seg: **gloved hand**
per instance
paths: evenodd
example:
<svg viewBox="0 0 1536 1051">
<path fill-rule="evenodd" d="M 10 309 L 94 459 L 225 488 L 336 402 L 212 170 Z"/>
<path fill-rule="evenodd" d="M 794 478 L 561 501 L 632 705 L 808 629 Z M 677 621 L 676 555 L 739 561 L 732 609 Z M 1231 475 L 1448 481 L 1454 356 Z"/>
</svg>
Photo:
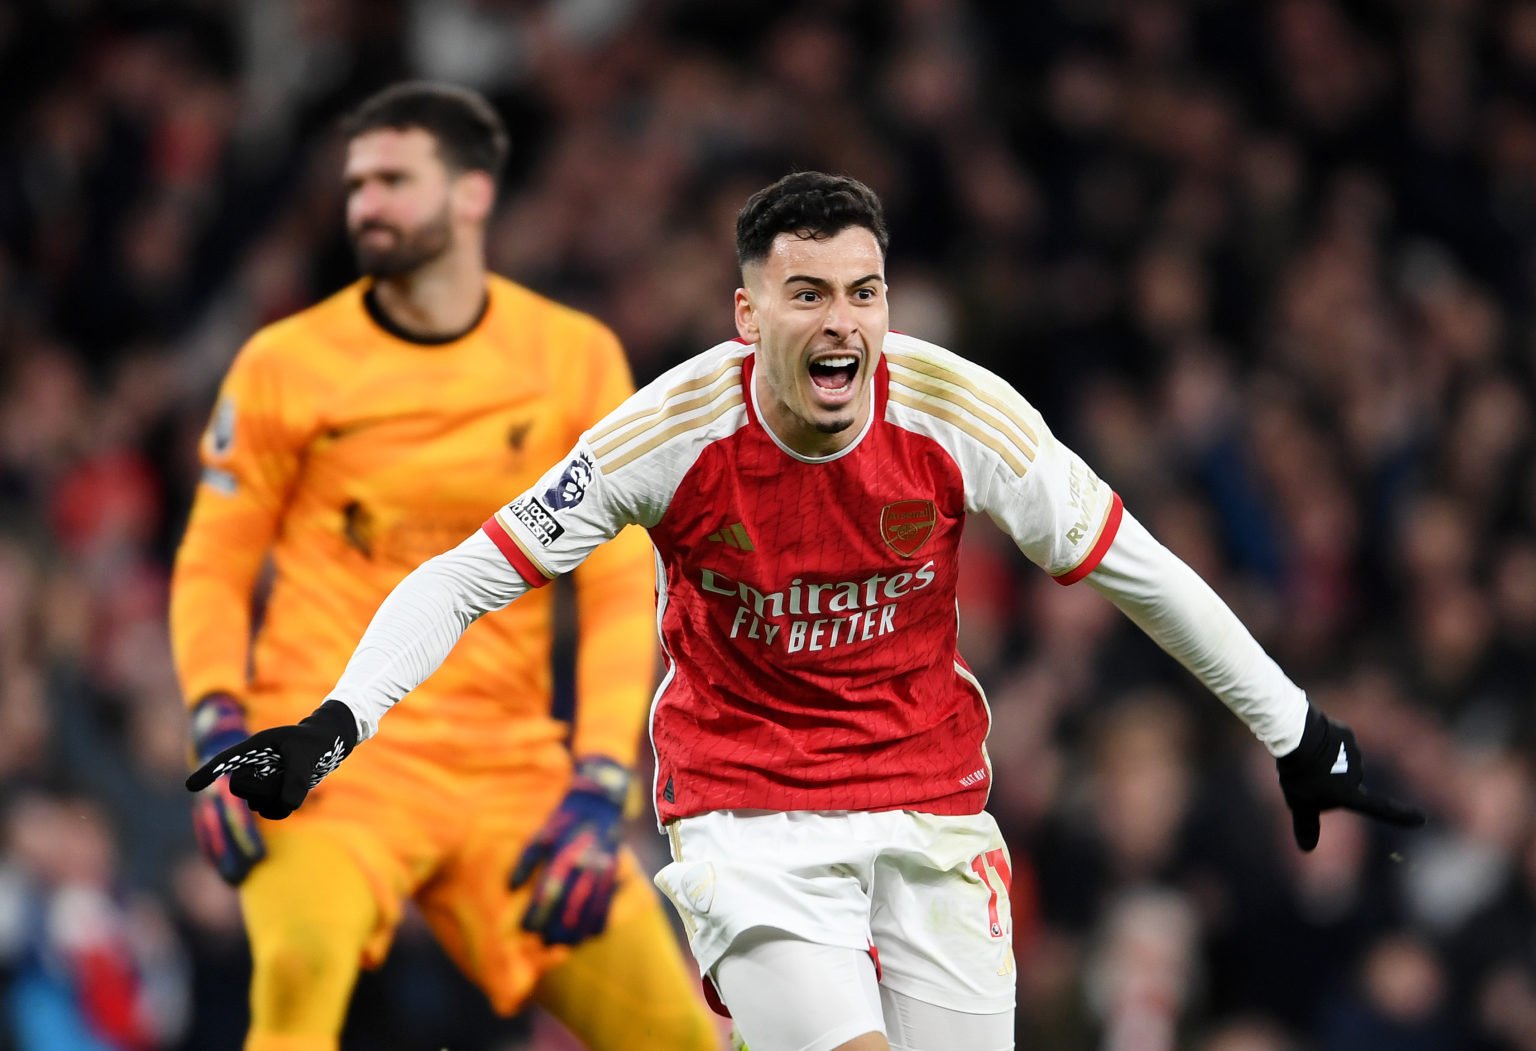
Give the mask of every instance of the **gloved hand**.
<svg viewBox="0 0 1536 1051">
<path fill-rule="evenodd" d="M 615 886 L 623 808 L 631 775 L 620 763 L 600 756 L 578 760 L 571 789 L 520 858 L 508 881 L 514 891 L 524 885 L 539 867 L 543 866 L 522 922 L 523 929 L 540 934 L 547 945 L 574 945 L 603 931 Z"/>
<path fill-rule="evenodd" d="M 1301 850 L 1309 852 L 1316 847 L 1319 837 L 1321 811 L 1343 807 L 1402 827 L 1421 827 L 1426 819 L 1424 812 L 1377 794 L 1363 787 L 1363 761 L 1353 730 L 1330 719 L 1317 709 L 1309 706 L 1302 738 L 1297 748 L 1276 760 L 1285 801 L 1292 812 L 1294 836 Z"/>
<path fill-rule="evenodd" d="M 220 780 L 201 791 L 193 801 L 192 811 L 194 832 L 201 851 L 226 883 L 236 887 L 266 855 L 264 843 L 249 807 L 230 793 L 227 781 Z M 197 762 L 203 763 L 222 750 L 244 739 L 248 734 L 243 709 L 237 700 L 228 694 L 216 693 L 205 697 L 194 707 L 191 718 L 192 743 Z"/>
<path fill-rule="evenodd" d="M 199 792 L 219 777 L 229 773 L 229 788 L 233 795 L 248 801 L 252 810 L 273 821 L 285 818 L 301 805 L 307 793 L 342 762 L 357 744 L 357 724 L 351 711 L 342 701 L 328 700 L 297 724 L 266 729 L 221 750 L 187 778 L 186 788 Z"/>
</svg>

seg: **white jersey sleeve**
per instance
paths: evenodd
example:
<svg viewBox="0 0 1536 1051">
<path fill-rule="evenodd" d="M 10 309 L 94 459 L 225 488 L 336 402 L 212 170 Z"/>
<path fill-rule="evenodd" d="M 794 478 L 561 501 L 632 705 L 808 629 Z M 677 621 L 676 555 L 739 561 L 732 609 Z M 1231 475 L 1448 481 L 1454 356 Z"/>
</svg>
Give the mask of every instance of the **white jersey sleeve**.
<svg viewBox="0 0 1536 1051">
<path fill-rule="evenodd" d="M 1308 706 L 1306 695 L 1277 665 L 1222 599 L 1189 566 L 1161 544 L 1128 512 L 1123 518 L 1115 540 L 1086 582 L 1115 603 L 1126 615 L 1224 702 L 1277 757 L 1293 751 L 1300 742 Z"/>
<path fill-rule="evenodd" d="M 654 526 L 665 514 L 681 480 L 708 445 L 745 425 L 747 418 L 742 387 L 742 364 L 750 348 L 734 341 L 720 345 L 676 367 L 632 396 L 582 436 L 566 461 L 551 468 L 537 484 L 497 512 L 485 528 L 509 561 L 537 587 L 575 568 L 599 544 L 613 537 L 626 525 Z"/>
<path fill-rule="evenodd" d="M 1122 509 L 1120 498 L 1071 450 L 1055 439 L 1041 417 L 1015 389 L 994 374 L 941 348 L 904 336 L 892 336 L 886 348 L 891 384 L 886 416 L 899 425 L 933 436 L 955 456 L 965 482 L 967 510 L 987 512 L 1028 557 L 1064 585 L 1085 578 L 1222 700 L 1273 753 L 1281 756 L 1298 745 L 1308 704 L 1304 693 L 1282 671 L 1211 588 Z"/>
<path fill-rule="evenodd" d="M 681 479 L 708 443 L 733 432 L 747 422 L 740 376 L 748 347 L 732 341 L 687 361 L 630 397 L 580 438 L 569 455 L 546 472 L 539 482 L 493 514 L 479 531 L 452 550 L 423 563 L 396 586 L 377 611 L 330 697 L 346 703 L 358 721 L 360 741 L 374 735 L 384 713 L 438 668 L 471 622 L 579 565 L 594 549 L 631 523 L 649 527 L 661 519 Z"/>
<path fill-rule="evenodd" d="M 359 742 L 376 734 L 379 720 L 394 704 L 428 678 L 441 665 L 466 629 L 482 614 L 502 608 L 530 588 L 483 532 L 474 534 L 454 548 L 421 564 L 394 588 L 378 609 L 329 697 L 346 703 L 357 721 Z"/>
<path fill-rule="evenodd" d="M 904 335 L 891 334 L 885 352 L 890 378 L 887 418 L 898 425 L 931 436 L 954 456 L 964 480 L 967 511 L 987 513 L 1018 545 L 1026 557 L 1066 585 L 1087 576 L 1113 538 L 1120 517 L 1120 499 L 1075 453 L 1055 439 L 1038 412 L 1011 386 L 991 372 L 944 349 Z"/>
</svg>

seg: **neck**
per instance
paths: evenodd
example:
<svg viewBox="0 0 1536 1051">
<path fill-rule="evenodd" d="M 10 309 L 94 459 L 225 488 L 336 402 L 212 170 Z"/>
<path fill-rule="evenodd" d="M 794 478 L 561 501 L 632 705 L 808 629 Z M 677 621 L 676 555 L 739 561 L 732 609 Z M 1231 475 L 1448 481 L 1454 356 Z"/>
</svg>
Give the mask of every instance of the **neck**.
<svg viewBox="0 0 1536 1051">
<path fill-rule="evenodd" d="M 867 385 L 852 424 L 840 431 L 828 433 L 809 425 L 773 394 L 766 383 L 760 387 L 761 376 L 755 372 L 752 378 L 754 402 L 763 425 L 783 446 L 800 456 L 812 459 L 829 457 L 849 447 L 864 433 L 874 401 L 873 384 Z"/>
<path fill-rule="evenodd" d="M 465 332 L 475 324 L 484 309 L 486 294 L 486 273 L 482 258 L 478 253 L 451 252 L 409 273 L 375 280 L 373 288 L 379 306 L 399 328 L 425 338 L 448 336 Z"/>
</svg>

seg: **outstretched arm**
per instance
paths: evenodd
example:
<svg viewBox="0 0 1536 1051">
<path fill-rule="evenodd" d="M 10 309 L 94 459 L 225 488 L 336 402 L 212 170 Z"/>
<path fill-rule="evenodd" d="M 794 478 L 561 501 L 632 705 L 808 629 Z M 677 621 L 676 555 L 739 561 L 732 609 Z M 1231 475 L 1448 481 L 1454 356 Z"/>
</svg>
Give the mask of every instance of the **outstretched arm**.
<svg viewBox="0 0 1536 1051">
<path fill-rule="evenodd" d="M 1290 680 L 1215 592 L 1186 564 L 1157 541 L 1127 512 L 1112 543 L 1086 582 L 1105 595 L 1234 711 L 1276 757 L 1281 788 L 1293 819 L 1293 831 L 1299 848 L 1310 852 L 1318 843 L 1321 811 L 1338 808 L 1349 809 L 1395 825 L 1415 828 L 1425 823 L 1424 812 L 1379 795 L 1364 786 L 1363 760 L 1352 730 L 1310 706 L 1303 691 Z"/>
<path fill-rule="evenodd" d="M 531 588 L 484 532 L 477 532 L 450 550 L 427 561 L 402 580 L 379 607 L 330 696 L 350 707 L 357 721 L 359 742 L 377 733 L 379 720 L 389 708 L 427 679 L 442 664 L 467 628 L 482 615 L 502 608 Z"/>
<path fill-rule="evenodd" d="M 1306 694 L 1290 680 L 1225 603 L 1198 574 L 1153 537 L 1130 513 L 1124 512 L 1113 542 L 1096 568 L 1084 580 L 1107 598 L 1228 706 L 1277 757 L 1293 751 L 1300 742 L 1308 708 Z"/>
<path fill-rule="evenodd" d="M 223 775 L 230 775 L 229 790 L 263 816 L 277 821 L 299 807 L 309 791 L 342 762 L 360 742 L 376 732 L 380 716 L 437 669 L 470 624 L 482 614 L 504 606 L 529 588 L 485 536 L 476 533 L 457 547 L 422 564 L 398 585 L 379 608 L 331 695 L 316 711 L 295 725 L 272 727 L 231 745 L 206 760 L 185 782 L 189 790 L 201 791 Z"/>
<path fill-rule="evenodd" d="M 937 348 L 919 344 L 888 355 L 893 382 L 909 392 L 890 411 L 907 427 L 937 436 L 956 459 L 966 483 L 968 510 L 987 512 L 1012 537 L 1026 555 L 1065 586 L 1086 579 L 1216 694 L 1277 757 L 1281 785 L 1293 815 L 1298 846 L 1307 851 L 1316 846 L 1320 811 L 1343 806 L 1399 825 L 1422 825 L 1424 814 L 1366 791 L 1360 754 L 1351 731 L 1315 710 L 1224 603 L 1194 571 L 1161 545 L 1125 510 L 1118 495 L 1054 435 L 1026 400 L 997 376 Z"/>
<path fill-rule="evenodd" d="M 590 478 L 586 500 L 557 510 L 542 501 L 542 495 L 578 466 L 591 465 L 591 453 L 579 444 L 568 462 L 555 465 L 537 485 L 492 515 L 477 532 L 454 548 L 418 566 L 384 599 L 326 702 L 300 724 L 267 729 L 211 757 L 187 781 L 194 791 L 229 772 L 231 791 L 269 819 L 284 817 L 361 741 L 374 735 L 385 712 L 439 668 L 465 630 L 482 614 L 501 608 L 529 590 L 575 568 L 632 519 L 623 499 L 613 498 L 597 477 Z"/>
</svg>

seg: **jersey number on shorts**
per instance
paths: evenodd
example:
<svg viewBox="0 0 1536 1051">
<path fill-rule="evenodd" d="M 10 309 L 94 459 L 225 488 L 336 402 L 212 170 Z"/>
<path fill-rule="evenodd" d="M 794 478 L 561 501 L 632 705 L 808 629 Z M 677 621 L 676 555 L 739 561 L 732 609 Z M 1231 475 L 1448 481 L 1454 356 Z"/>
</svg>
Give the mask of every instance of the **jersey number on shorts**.
<svg viewBox="0 0 1536 1051">
<path fill-rule="evenodd" d="M 996 848 L 974 857 L 971 862 L 971 866 L 989 890 L 988 912 L 989 932 L 992 938 L 1002 938 L 1005 932 L 1000 920 L 998 905 L 999 899 L 998 885 L 1000 885 L 1005 895 L 1011 885 L 1011 872 L 1004 848 Z M 993 884 L 993 876 L 996 876 L 1000 884 Z"/>
</svg>

